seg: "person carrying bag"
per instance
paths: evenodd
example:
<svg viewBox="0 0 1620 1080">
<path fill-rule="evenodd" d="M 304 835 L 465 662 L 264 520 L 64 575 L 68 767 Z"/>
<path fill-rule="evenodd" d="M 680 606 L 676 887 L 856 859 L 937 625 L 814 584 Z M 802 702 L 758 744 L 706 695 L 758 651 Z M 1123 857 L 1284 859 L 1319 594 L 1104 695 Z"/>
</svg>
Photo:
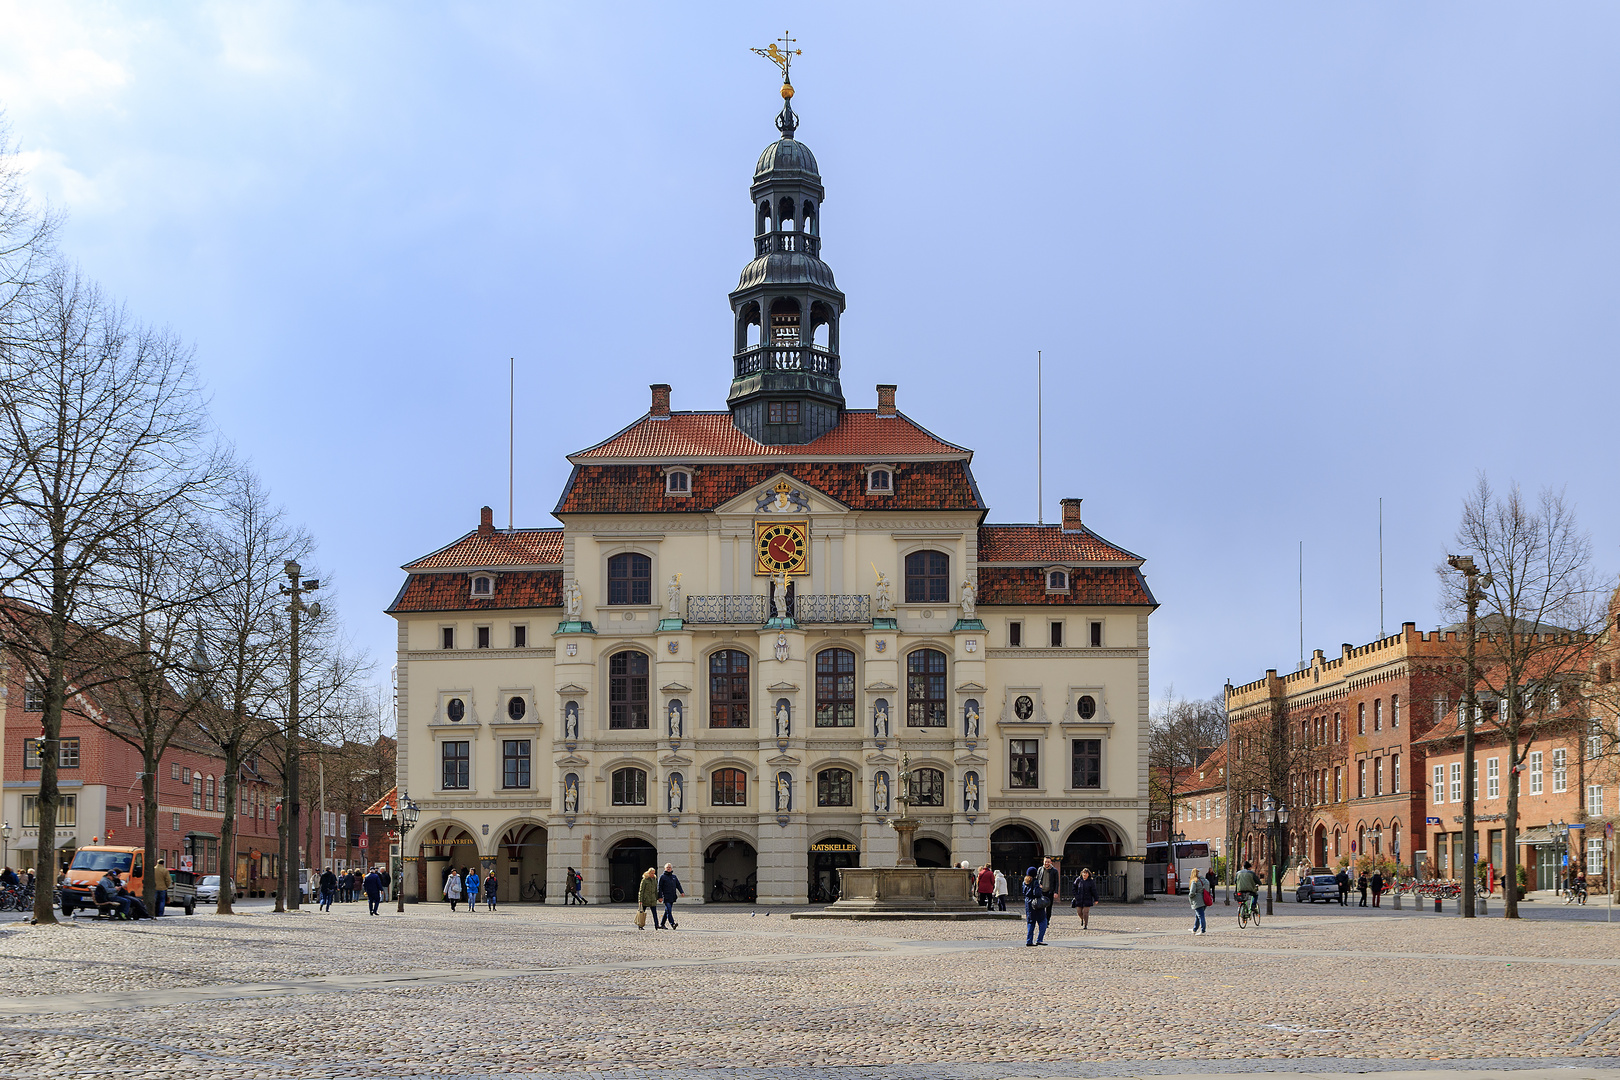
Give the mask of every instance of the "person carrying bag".
<svg viewBox="0 0 1620 1080">
<path fill-rule="evenodd" d="M 645 929 L 648 910 L 655 907 L 657 902 L 657 891 L 656 868 L 649 867 L 641 877 L 638 888 L 638 907 L 635 922 L 638 929 Z M 659 925 L 655 922 L 655 928 Z"/>
</svg>

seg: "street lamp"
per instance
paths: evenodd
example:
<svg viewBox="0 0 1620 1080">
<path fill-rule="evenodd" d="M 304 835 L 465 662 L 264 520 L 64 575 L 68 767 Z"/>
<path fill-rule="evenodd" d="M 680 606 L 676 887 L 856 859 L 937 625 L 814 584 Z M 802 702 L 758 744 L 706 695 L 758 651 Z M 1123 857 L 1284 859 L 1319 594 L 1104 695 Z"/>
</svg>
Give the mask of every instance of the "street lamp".
<svg viewBox="0 0 1620 1080">
<path fill-rule="evenodd" d="M 1555 895 L 1559 895 L 1563 890 L 1567 874 L 1564 860 L 1566 856 L 1567 846 L 1567 834 L 1568 826 L 1561 818 L 1555 826 L 1549 825 L 1549 829 L 1556 828 L 1552 838 L 1552 845 L 1554 849 L 1555 875 Z"/>
<path fill-rule="evenodd" d="M 394 807 L 385 804 L 382 810 L 382 817 L 385 823 L 392 822 L 399 836 L 401 858 L 396 878 L 397 892 L 397 912 L 404 913 L 404 887 L 403 883 L 407 834 L 416 824 L 419 818 L 419 808 L 406 793 L 397 798 L 399 804 L 397 815 Z"/>
<path fill-rule="evenodd" d="M 12 834 L 12 826 L 8 821 L 0 825 L 0 866 L 9 866 L 6 854 L 6 849 Z"/>
<path fill-rule="evenodd" d="M 1475 822 L 1474 777 L 1477 766 L 1475 759 L 1475 726 L 1477 706 L 1476 680 L 1477 616 L 1479 601 L 1484 598 L 1484 589 L 1492 586 L 1491 574 L 1480 571 L 1471 555 L 1453 555 L 1448 557 L 1448 564 L 1465 577 L 1466 635 L 1463 740 L 1463 831 L 1465 872 L 1462 876 L 1462 894 L 1463 918 L 1476 917 L 1474 865 L 1477 859 L 1475 847 Z"/>
<path fill-rule="evenodd" d="M 1269 852 L 1269 871 L 1270 885 L 1266 897 L 1266 915 L 1273 915 L 1273 897 L 1280 885 L 1277 862 L 1277 856 L 1288 819 L 1289 810 L 1268 796 L 1265 806 L 1251 809 L 1251 821 L 1256 829 L 1266 832 L 1270 839 Z"/>
</svg>

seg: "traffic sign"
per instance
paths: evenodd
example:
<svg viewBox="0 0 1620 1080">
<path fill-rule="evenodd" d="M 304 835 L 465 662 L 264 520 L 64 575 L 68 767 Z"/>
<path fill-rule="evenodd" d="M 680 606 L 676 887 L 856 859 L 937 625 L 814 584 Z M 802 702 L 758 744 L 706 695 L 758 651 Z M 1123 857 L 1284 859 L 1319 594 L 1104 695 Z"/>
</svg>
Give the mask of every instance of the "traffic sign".
<svg viewBox="0 0 1620 1080">
<path fill-rule="evenodd" d="M 358 846 L 363 850 L 369 847 L 369 839 L 368 834 L 361 833 L 358 838 Z"/>
</svg>

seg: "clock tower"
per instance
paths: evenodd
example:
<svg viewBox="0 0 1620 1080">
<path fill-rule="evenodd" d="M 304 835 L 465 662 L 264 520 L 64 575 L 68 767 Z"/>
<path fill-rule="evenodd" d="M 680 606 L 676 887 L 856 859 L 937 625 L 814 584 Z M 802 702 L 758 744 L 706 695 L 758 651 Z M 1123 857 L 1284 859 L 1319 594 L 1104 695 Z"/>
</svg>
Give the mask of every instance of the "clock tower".
<svg viewBox="0 0 1620 1080">
<path fill-rule="evenodd" d="M 824 191 L 814 155 L 795 135 L 798 118 L 790 106 L 794 87 L 785 79 L 781 91 L 785 103 L 775 122 L 782 136 L 760 155 L 750 190 L 755 224 L 754 257 L 742 270 L 738 287 L 730 295 L 735 327 L 734 374 L 727 402 L 736 427 L 759 442 L 772 445 L 796 445 L 810 442 L 837 427 L 845 406 L 840 383 L 839 322 L 846 303 L 829 266 L 821 258 L 821 213 Z"/>
</svg>

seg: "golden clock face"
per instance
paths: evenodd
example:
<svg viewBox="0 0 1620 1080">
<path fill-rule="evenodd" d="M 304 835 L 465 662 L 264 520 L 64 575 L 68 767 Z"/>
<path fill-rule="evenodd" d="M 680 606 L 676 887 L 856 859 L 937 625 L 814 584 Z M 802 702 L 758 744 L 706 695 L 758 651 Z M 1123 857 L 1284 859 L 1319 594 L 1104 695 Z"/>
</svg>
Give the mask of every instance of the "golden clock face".
<svg viewBox="0 0 1620 1080">
<path fill-rule="evenodd" d="M 782 573 L 797 575 L 808 573 L 808 524 L 803 521 L 788 522 L 756 522 L 757 575 L 774 575 Z"/>
</svg>

